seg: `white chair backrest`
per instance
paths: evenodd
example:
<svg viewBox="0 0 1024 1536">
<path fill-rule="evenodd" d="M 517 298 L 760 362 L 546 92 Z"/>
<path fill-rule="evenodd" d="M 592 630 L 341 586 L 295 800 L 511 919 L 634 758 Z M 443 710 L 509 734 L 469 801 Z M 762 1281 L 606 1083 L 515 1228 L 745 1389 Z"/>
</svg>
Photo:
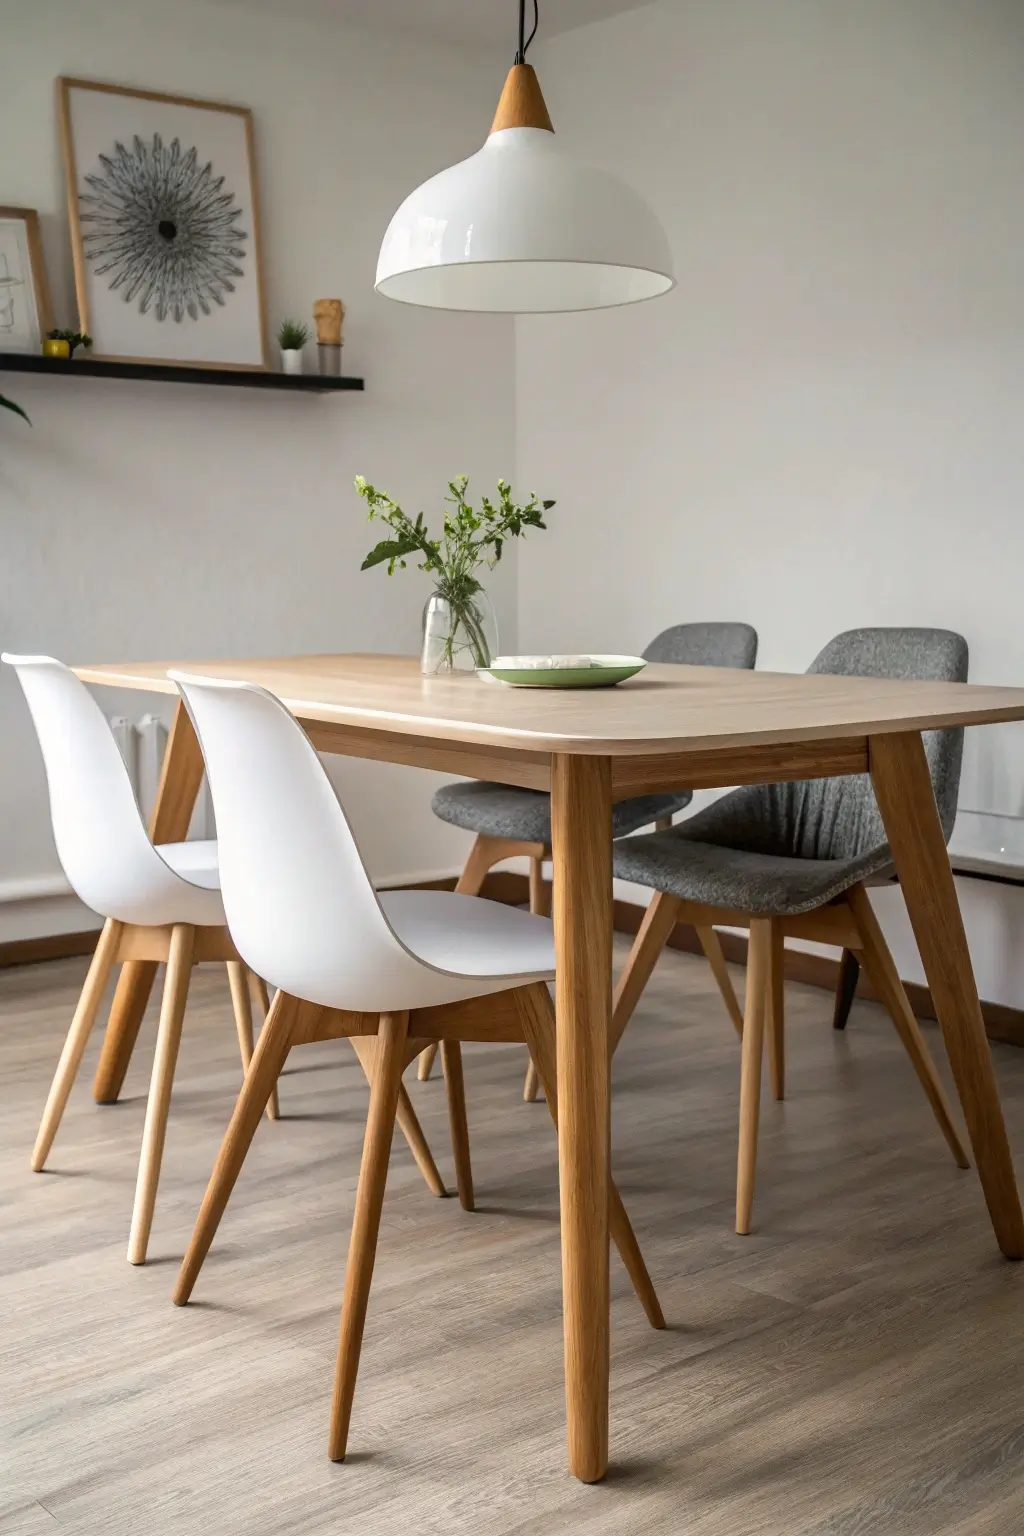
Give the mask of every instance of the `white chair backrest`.
<svg viewBox="0 0 1024 1536">
<path fill-rule="evenodd" d="M 53 831 L 61 866 L 77 896 L 101 915 L 130 918 L 138 903 L 145 907 L 155 887 L 158 891 L 177 881 L 155 851 L 143 823 L 129 775 L 105 716 L 85 685 L 62 662 L 48 656 L 22 656 L 3 653 L 2 660 L 14 668 L 25 694 L 42 751 L 47 778 Z"/>
<path fill-rule="evenodd" d="M 221 890 L 228 925 L 238 951 L 253 971 L 286 992 L 312 1002 L 370 1012 L 429 1005 L 441 974 L 412 955 L 397 937 L 384 915 L 342 806 L 305 732 L 278 698 L 255 685 L 215 680 L 172 671 L 195 725 L 204 755 L 218 829 Z"/>
</svg>

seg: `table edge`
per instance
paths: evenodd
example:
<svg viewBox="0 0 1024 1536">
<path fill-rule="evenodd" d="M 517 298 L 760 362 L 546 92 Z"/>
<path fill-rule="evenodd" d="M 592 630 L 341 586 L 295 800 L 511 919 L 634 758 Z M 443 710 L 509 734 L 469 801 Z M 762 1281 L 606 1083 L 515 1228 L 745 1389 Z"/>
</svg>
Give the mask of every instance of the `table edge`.
<svg viewBox="0 0 1024 1536">
<path fill-rule="evenodd" d="M 362 706 L 331 706 L 308 699 L 280 696 L 288 709 L 301 721 L 352 731 L 388 732 L 396 736 L 495 749 L 513 757 L 516 753 L 616 757 L 704 756 L 734 749 L 752 749 L 801 743 L 826 742 L 1024 720 L 1024 703 L 908 716 L 889 721 L 870 718 L 833 725 L 737 731 L 712 736 L 594 738 L 479 724 L 461 728 L 446 720 Z M 135 673 L 116 664 L 75 664 L 71 670 L 85 683 L 176 696 L 177 690 L 171 679 Z"/>
</svg>

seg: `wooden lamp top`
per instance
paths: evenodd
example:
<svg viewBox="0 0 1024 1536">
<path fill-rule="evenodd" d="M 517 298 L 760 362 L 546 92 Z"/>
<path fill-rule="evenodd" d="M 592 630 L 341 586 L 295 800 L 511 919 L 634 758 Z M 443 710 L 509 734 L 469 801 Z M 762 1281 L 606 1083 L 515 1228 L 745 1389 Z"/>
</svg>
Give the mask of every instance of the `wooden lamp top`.
<svg viewBox="0 0 1024 1536">
<path fill-rule="evenodd" d="M 497 108 L 490 132 L 494 133 L 509 128 L 537 128 L 553 132 L 553 127 L 535 70 L 529 64 L 515 64 L 509 71 Z"/>
</svg>

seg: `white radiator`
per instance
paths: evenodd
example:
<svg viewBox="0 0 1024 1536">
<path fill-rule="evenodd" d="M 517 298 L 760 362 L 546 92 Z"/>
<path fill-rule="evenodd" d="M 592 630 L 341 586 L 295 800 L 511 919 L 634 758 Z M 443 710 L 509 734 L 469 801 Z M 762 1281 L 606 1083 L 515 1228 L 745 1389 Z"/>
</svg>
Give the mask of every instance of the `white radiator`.
<svg viewBox="0 0 1024 1536">
<path fill-rule="evenodd" d="M 139 720 L 137 728 L 138 752 L 138 772 L 136 791 L 142 813 L 148 822 L 155 804 L 160 777 L 161 767 L 168 737 L 167 728 L 155 714 L 146 714 Z"/>
<path fill-rule="evenodd" d="M 167 727 L 157 715 L 147 713 L 135 724 L 123 716 L 111 717 L 110 725 L 127 768 L 143 818 L 148 824 L 156 799 L 168 736 Z M 215 836 L 212 804 L 204 776 L 188 832 L 188 839 L 203 839 Z"/>
<path fill-rule="evenodd" d="M 133 786 L 138 797 L 138 737 L 135 727 L 127 717 L 121 716 L 109 717 L 109 724 Z"/>
</svg>

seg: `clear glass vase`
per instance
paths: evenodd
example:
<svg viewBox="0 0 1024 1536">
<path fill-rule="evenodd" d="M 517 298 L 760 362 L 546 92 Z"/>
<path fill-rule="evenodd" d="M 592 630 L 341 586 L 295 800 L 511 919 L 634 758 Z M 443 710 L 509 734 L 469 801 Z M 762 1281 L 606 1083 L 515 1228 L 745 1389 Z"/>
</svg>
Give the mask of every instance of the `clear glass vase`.
<svg viewBox="0 0 1024 1536">
<path fill-rule="evenodd" d="M 457 602 L 438 591 L 434 592 L 426 603 L 423 614 L 423 639 L 420 669 L 425 676 L 488 667 L 498 650 L 497 626 L 493 608 L 486 593 L 481 589 L 465 600 Z"/>
</svg>

